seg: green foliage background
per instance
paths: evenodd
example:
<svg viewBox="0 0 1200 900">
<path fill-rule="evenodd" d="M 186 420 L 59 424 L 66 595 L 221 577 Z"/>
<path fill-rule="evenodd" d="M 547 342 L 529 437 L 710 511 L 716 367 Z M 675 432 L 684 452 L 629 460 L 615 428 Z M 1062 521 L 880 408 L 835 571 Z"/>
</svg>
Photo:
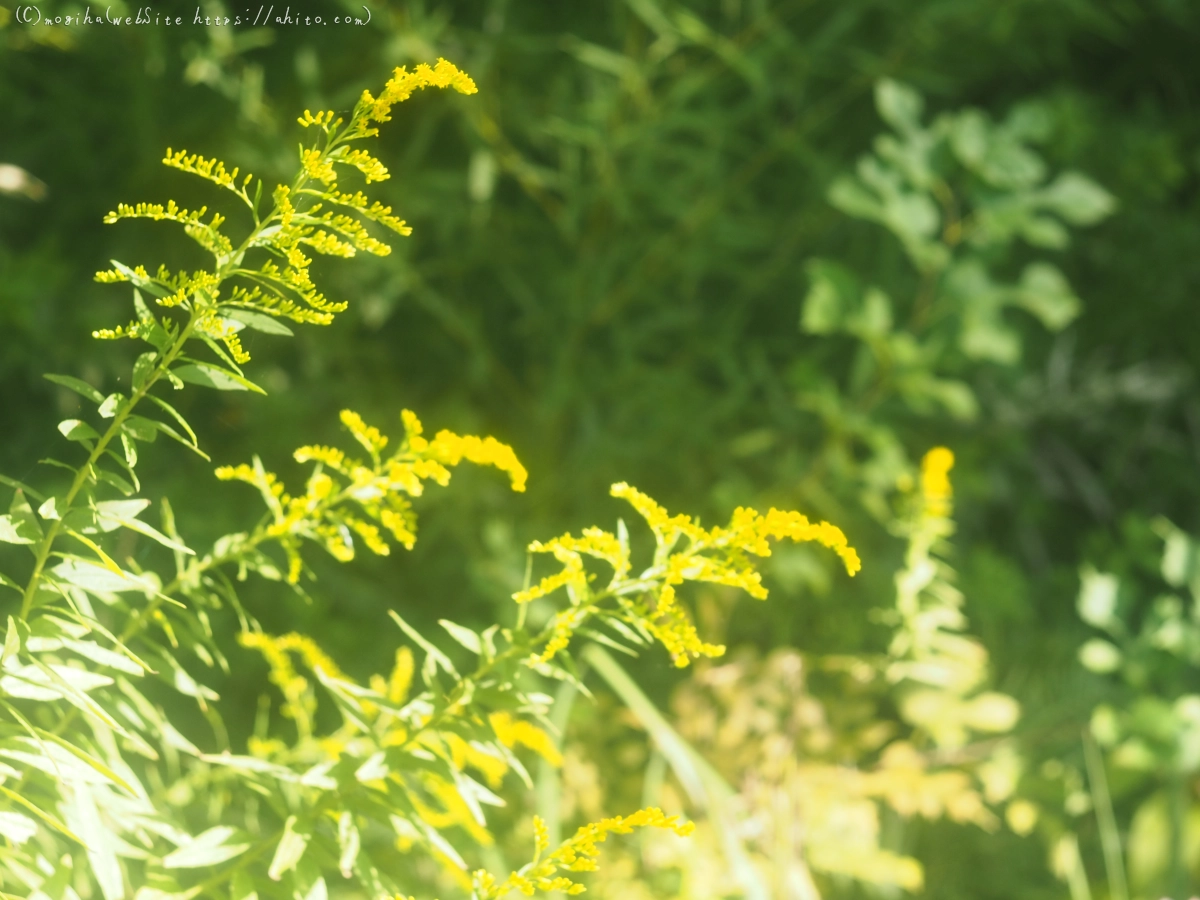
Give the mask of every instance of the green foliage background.
<svg viewBox="0 0 1200 900">
<path fill-rule="evenodd" d="M 1034 101 L 1047 126 L 1037 149 L 1052 171 L 1081 170 L 1115 197 L 1115 212 L 1051 252 L 1020 245 L 994 263 L 997 279 L 1013 280 L 1029 260 L 1052 258 L 1082 302 L 1080 318 L 1053 334 L 1019 311 L 1004 314 L 1023 346 L 1015 365 L 947 363 L 979 399 L 973 420 L 893 402 L 869 413 L 913 462 L 936 443 L 956 451 L 957 567 L 971 623 L 991 653 L 994 684 L 1023 703 L 1019 737 L 1030 758 L 1084 766 L 1078 734 L 1101 699 L 1120 707 L 1134 702 L 1075 660 L 1088 629 L 1076 612 L 1080 565 L 1087 561 L 1131 584 L 1158 578 L 1162 542 L 1151 525 L 1159 516 L 1196 533 L 1200 443 L 1193 294 L 1200 281 L 1200 110 L 1193 75 L 1200 9 L 1187 2 L 1020 2 L 988 0 L 523 3 L 487 2 L 375 4 L 367 27 L 181 28 L 0 28 L 0 161 L 19 165 L 48 186 L 42 202 L 0 195 L 0 470 L 25 480 L 76 401 L 40 376 L 54 370 L 108 385 L 129 367 L 131 348 L 91 342 L 90 331 L 126 319 L 126 293 L 91 282 L 109 260 L 199 265 L 167 230 L 142 222 L 106 229 L 99 219 L 119 201 L 207 198 L 158 161 L 167 145 L 233 161 L 271 181 L 292 172 L 296 110 L 346 107 L 394 66 L 447 56 L 472 75 L 480 90 L 468 103 L 418 96 L 399 109 L 377 152 L 394 174 L 377 192 L 415 228 L 391 258 L 314 264 L 351 308 L 329 329 L 301 329 L 291 342 L 248 343 L 270 396 L 188 391 L 180 403 L 217 465 L 258 455 L 286 476 L 296 444 L 334 442 L 336 411 L 351 404 L 371 422 L 393 422 L 401 406 L 462 433 L 492 434 L 512 445 L 532 475 L 524 496 L 468 472 L 425 510 L 415 550 L 329 572 L 311 603 L 249 592 L 264 628 L 313 634 L 352 676 L 387 669 L 395 642 L 377 637 L 385 609 L 397 608 L 424 633 L 441 616 L 479 627 L 512 619 L 529 541 L 615 518 L 609 483 L 629 480 L 672 508 L 723 521 L 738 504 L 795 508 L 841 525 L 866 563 L 853 584 L 804 553 L 773 557 L 770 604 L 737 601 L 726 642 L 825 654 L 882 651 L 886 636 L 866 612 L 890 595 L 904 549 L 863 499 L 872 450 L 805 400 L 828 383 L 850 392 L 855 341 L 799 328 L 814 258 L 831 259 L 894 297 L 900 321 L 921 284 L 895 235 L 838 211 L 827 192 L 884 130 L 872 92 L 881 77 L 910 84 L 925 96 L 926 118 L 975 106 L 997 120 Z M 924 861 L 928 897 L 1062 897 L 1040 842 L 938 822 L 905 830 L 902 849 Z M 213 503 L 211 466 L 161 443 L 147 450 L 143 480 L 172 499 L 183 532 L 203 541 L 239 528 L 256 507 L 235 492 Z M 249 734 L 264 667 L 247 652 L 223 690 L 235 741 Z M 628 664 L 661 709 L 681 678 L 653 662 Z M 1123 832 L 1152 788 L 1113 784 Z M 1103 881 L 1097 826 L 1079 818 L 1087 869 Z M 1154 690 L 1170 698 L 1196 688 L 1195 668 L 1177 667 Z M 1157 586 L 1122 598 L 1134 620 Z M 304 14 L 344 14 L 350 6 L 313 2 Z M 1180 790 L 1196 802 L 1191 773 Z"/>
</svg>

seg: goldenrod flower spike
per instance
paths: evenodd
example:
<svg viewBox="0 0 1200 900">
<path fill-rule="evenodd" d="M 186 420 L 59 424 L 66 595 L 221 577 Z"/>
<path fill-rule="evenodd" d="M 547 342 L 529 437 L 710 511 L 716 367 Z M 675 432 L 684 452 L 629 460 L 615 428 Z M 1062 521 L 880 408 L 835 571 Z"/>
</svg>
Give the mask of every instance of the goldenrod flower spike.
<svg viewBox="0 0 1200 900">
<path fill-rule="evenodd" d="M 677 666 L 683 667 L 699 656 L 720 657 L 726 648 L 703 642 L 676 595 L 676 586 L 692 580 L 741 588 L 759 600 L 768 594 L 748 555 L 763 557 L 771 555 L 770 540 L 813 541 L 834 550 L 852 577 L 861 567 L 861 561 L 842 530 L 827 522 L 814 523 L 799 513 L 770 509 L 765 516 L 750 508 L 737 508 L 727 527 L 703 528 L 688 515 L 673 515 L 647 495 L 625 483 L 613 484 L 612 495 L 626 499 L 642 515 L 654 534 L 657 545 L 652 566 L 635 579 L 629 577 L 631 563 L 627 539 L 595 528 L 584 529 L 582 538 L 567 534 L 546 542 L 531 542 L 529 552 L 552 553 L 562 565 L 562 570 L 542 578 L 540 582 L 512 596 L 517 603 L 526 603 L 566 587 L 572 605 L 554 616 L 545 647 L 529 661 L 537 666 L 567 647 L 575 631 L 596 609 L 598 599 L 617 597 L 623 608 L 619 618 L 656 638 L 671 654 Z M 612 580 L 599 594 L 594 593 L 582 558 L 586 555 L 603 561 L 613 568 Z"/>
<path fill-rule="evenodd" d="M 371 458 L 366 463 L 349 457 L 338 448 L 305 445 L 294 452 L 295 461 L 317 463 L 302 495 L 289 496 L 275 475 L 264 470 L 256 458 L 254 466 L 221 467 L 216 474 L 223 480 L 240 480 L 259 488 L 271 514 L 271 521 L 256 534 L 255 541 L 275 540 L 289 558 L 288 581 L 296 584 L 303 570 L 299 550 L 303 540 L 316 541 L 341 562 L 355 558 L 355 539 L 376 555 L 388 555 L 391 551 L 383 532 L 410 550 L 416 539 L 416 517 L 409 498 L 421 495 L 426 480 L 448 485 L 452 468 L 465 459 L 476 464 L 493 466 L 508 474 L 513 490 L 524 491 L 527 474 L 511 447 L 491 437 L 461 436 L 443 429 L 432 442 L 425 439 L 420 421 L 410 410 L 402 411 L 407 437 L 389 456 L 384 454 L 390 440 L 353 410 L 341 411 L 341 422 Z M 224 332 L 212 332 L 225 339 L 236 356 L 241 346 Z"/>
<path fill-rule="evenodd" d="M 500 884 L 486 869 L 473 872 L 473 886 L 477 900 L 499 900 L 515 889 L 529 897 L 538 892 L 562 891 L 571 895 L 583 893 L 586 887 L 557 872 L 595 871 L 598 852 L 596 844 L 604 842 L 609 834 L 627 834 L 635 828 L 654 827 L 671 829 L 681 836 L 688 836 L 694 828 L 692 823 L 680 823 L 678 816 L 666 816 L 661 809 L 650 807 L 624 817 L 618 816 L 580 827 L 576 834 L 543 859 L 542 855 L 548 847 L 548 830 L 539 816 L 534 819 L 535 843 L 535 860 L 518 872 L 513 872 Z"/>
</svg>

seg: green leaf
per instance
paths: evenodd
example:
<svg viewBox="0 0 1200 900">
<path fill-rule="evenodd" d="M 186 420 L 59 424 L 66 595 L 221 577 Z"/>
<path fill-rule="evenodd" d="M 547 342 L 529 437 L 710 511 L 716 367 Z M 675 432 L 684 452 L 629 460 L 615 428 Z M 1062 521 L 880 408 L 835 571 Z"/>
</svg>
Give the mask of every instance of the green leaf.
<svg viewBox="0 0 1200 900">
<path fill-rule="evenodd" d="M 878 221 L 883 219 L 883 207 L 878 198 L 855 179 L 847 176 L 842 176 L 834 181 L 827 194 L 827 198 L 831 205 L 850 216 Z"/>
<path fill-rule="evenodd" d="M 102 530 L 111 531 L 121 526 L 149 537 L 164 546 L 182 553 L 194 555 L 193 551 L 181 542 L 171 539 L 135 516 L 150 504 L 148 500 L 134 500 L 130 501 L 106 501 L 97 504 L 98 522 Z"/>
<path fill-rule="evenodd" d="M 1039 319 L 1049 331 L 1059 331 L 1078 316 L 1082 305 L 1059 268 L 1047 263 L 1039 262 L 1030 264 L 1023 270 L 1016 296 L 1017 303 Z"/>
<path fill-rule="evenodd" d="M 576 633 L 613 649 L 625 655 L 636 658 L 640 655 L 634 650 L 621 644 L 608 636 L 600 632 L 585 628 L 578 628 Z"/>
<path fill-rule="evenodd" d="M 146 351 L 138 356 L 134 364 L 132 375 L 132 382 L 135 391 L 140 389 L 153 371 L 160 356 L 156 351 Z"/>
<path fill-rule="evenodd" d="M 1115 575 L 1099 572 L 1088 565 L 1081 570 L 1081 585 L 1077 603 L 1077 607 L 1080 617 L 1091 626 L 1109 630 L 1118 622 L 1116 614 L 1119 581 Z"/>
<path fill-rule="evenodd" d="M 147 575 L 135 575 L 123 571 L 119 574 L 103 566 L 78 557 L 70 556 L 51 570 L 54 575 L 63 581 L 88 590 L 106 593 L 117 593 L 129 591 L 154 592 L 158 587 L 157 582 Z"/>
<path fill-rule="evenodd" d="M 10 658 L 15 659 L 20 650 L 20 637 L 13 617 L 9 615 L 5 639 L 2 654 L 0 654 L 0 668 L 4 667 Z"/>
<path fill-rule="evenodd" d="M 133 438 L 123 429 L 120 436 L 125 458 L 125 463 L 128 471 L 137 484 L 136 477 L 133 472 L 133 468 L 137 463 L 137 458 L 136 444 Z"/>
<path fill-rule="evenodd" d="M 117 529 L 123 524 L 122 520 L 134 518 L 150 506 L 151 501 L 143 498 L 118 501 L 103 501 L 95 504 L 95 510 L 97 514 L 97 524 L 101 531 L 108 533 Z"/>
<path fill-rule="evenodd" d="M 110 677 L 67 666 L 40 664 L 36 657 L 33 665 L 10 668 L 0 681 L 0 685 L 7 695 L 29 699 L 56 699 L 67 695 L 62 688 L 63 683 L 78 691 L 85 691 L 107 686 L 114 682 Z"/>
<path fill-rule="evenodd" d="M 348 811 L 343 811 L 338 818 L 339 870 L 344 878 L 349 878 L 353 875 L 354 865 L 357 859 L 361 846 L 361 839 L 352 813 Z"/>
<path fill-rule="evenodd" d="M 22 482 L 0 474 L 0 484 L 5 484 L 32 497 L 40 502 L 45 499 L 44 495 Z"/>
<path fill-rule="evenodd" d="M 104 400 L 104 396 L 95 388 L 83 380 L 70 376 L 54 374 L 44 374 L 44 378 L 69 389 L 91 401 L 98 404 Z"/>
<path fill-rule="evenodd" d="M 128 656 L 106 648 L 90 641 L 66 640 L 64 646 L 100 665 L 106 666 L 136 676 L 140 676 L 150 667 L 140 665 Z"/>
<path fill-rule="evenodd" d="M 67 822 L 83 839 L 91 872 L 100 887 L 104 900 L 123 900 L 125 895 L 123 874 L 117 858 L 115 834 L 101 820 L 91 786 L 86 784 L 75 784 L 68 793 L 68 801 L 62 806 Z"/>
<path fill-rule="evenodd" d="M 154 442 L 158 430 L 156 421 L 137 415 L 130 415 L 122 424 L 122 434 L 127 434 L 132 438 L 147 443 Z"/>
<path fill-rule="evenodd" d="M 225 862 L 244 853 L 251 845 L 247 843 L 229 842 L 237 833 L 234 828 L 226 826 L 219 826 L 208 829 L 163 858 L 162 863 L 164 868 L 172 869 L 209 867 Z"/>
<path fill-rule="evenodd" d="M 968 169 L 976 170 L 986 156 L 989 139 L 989 124 L 986 116 L 980 110 L 968 109 L 956 114 L 952 120 L 950 135 L 950 145 L 956 156 Z"/>
<path fill-rule="evenodd" d="M 1109 642 L 1099 639 L 1091 639 L 1081 646 L 1079 652 L 1079 659 L 1082 665 L 1089 670 L 1098 673 L 1111 673 L 1120 668 L 1122 661 L 1122 655 L 1119 649 Z"/>
<path fill-rule="evenodd" d="M 860 307 L 847 323 L 849 330 L 865 339 L 883 337 L 892 329 L 892 308 L 891 299 L 880 289 L 873 287 L 867 289 Z"/>
<path fill-rule="evenodd" d="M 114 574 L 122 577 L 127 574 L 96 542 L 69 527 L 64 526 L 63 530 L 71 537 L 81 542 L 95 553 L 104 567 Z"/>
<path fill-rule="evenodd" d="M 0 835 L 8 839 L 17 845 L 23 844 L 37 832 L 37 823 L 32 819 L 22 814 L 13 812 L 0 812 Z"/>
<path fill-rule="evenodd" d="M 1024 219 L 1020 226 L 1020 235 L 1033 246 L 1049 249 L 1062 249 L 1068 246 L 1070 239 L 1069 234 L 1064 226 L 1056 220 L 1050 217 L 1033 215 Z"/>
<path fill-rule="evenodd" d="M 197 436 L 182 415 L 169 404 L 154 395 L 147 395 L 148 399 L 155 403 L 175 419 L 177 423 L 181 426 L 191 439 L 191 445 L 195 448 L 198 444 Z"/>
<path fill-rule="evenodd" d="M 805 268 L 811 285 L 804 301 L 801 322 L 802 329 L 813 334 L 828 334 L 837 331 L 842 325 L 857 299 L 860 291 L 857 281 L 851 272 L 839 264 L 814 258 L 808 262 Z"/>
<path fill-rule="evenodd" d="M 16 544 L 35 544 L 41 539 L 41 531 L 35 520 L 31 522 L 23 518 L 14 518 L 13 514 L 0 516 L 0 542 Z"/>
<path fill-rule="evenodd" d="M 447 631 L 454 640 L 468 650 L 477 655 L 482 655 L 483 647 L 479 636 L 476 632 L 448 620 L 439 619 L 438 623 Z"/>
<path fill-rule="evenodd" d="M 116 414 L 122 402 L 126 399 L 124 395 L 118 392 L 115 392 L 106 397 L 98 409 L 99 415 L 104 418 L 113 418 Z"/>
<path fill-rule="evenodd" d="M 919 93 L 911 87 L 891 79 L 884 78 L 877 82 L 875 89 L 875 99 L 877 110 L 883 119 L 901 132 L 909 133 L 920 128 L 920 117 L 923 110 L 923 101 Z"/>
<path fill-rule="evenodd" d="M 0 521 L 7 522 L 7 526 L 0 524 L 0 539 L 10 543 L 34 543 L 40 541 L 43 537 L 43 532 L 40 524 L 24 495 L 24 491 L 18 490 L 14 495 L 10 505 L 9 514 Z M 10 533 L 15 536 L 17 540 L 2 535 Z M 36 499 L 43 499 L 39 494 Z"/>
<path fill-rule="evenodd" d="M 1070 223 L 1083 226 L 1094 224 L 1110 215 L 1116 207 L 1115 198 L 1092 180 L 1077 172 L 1064 172 L 1038 193 L 1040 201 Z"/>
<path fill-rule="evenodd" d="M 57 509 L 57 502 L 58 498 L 52 496 L 39 506 L 37 513 L 40 518 L 46 520 L 58 520 L 62 517 Z"/>
<path fill-rule="evenodd" d="M 220 390 L 235 391 L 249 390 L 265 395 L 266 391 L 242 376 L 228 370 L 212 364 L 200 362 L 195 362 L 172 369 L 176 376 L 187 382 Z"/>
<path fill-rule="evenodd" d="M 152 427 L 157 432 L 161 432 L 181 444 L 207 461 L 211 461 L 210 457 L 193 442 L 186 439 L 167 424 L 159 421 L 141 417 L 129 417 L 139 419 L 143 427 Z M 150 400 L 158 402 L 162 405 L 167 405 L 152 395 L 147 395 Z M 175 412 L 168 407 L 168 412 Z"/>
<path fill-rule="evenodd" d="M 440 666 L 451 676 L 457 678 L 458 674 L 450 660 L 440 650 L 404 621 L 402 617 L 393 610 L 388 610 L 389 614 L 397 623 L 405 633 L 425 651 L 430 659 L 434 660 L 435 664 Z"/>
<path fill-rule="evenodd" d="M 58 425 L 58 429 L 68 440 L 75 441 L 82 441 L 96 439 L 100 437 L 99 433 L 94 430 L 89 424 L 77 419 L 62 420 Z"/>
<path fill-rule="evenodd" d="M 292 336 L 294 331 L 274 317 L 260 313 L 242 309 L 226 309 L 221 310 L 224 316 L 242 323 L 250 329 L 264 333 Z"/>
<path fill-rule="evenodd" d="M 8 788 L 0 784 L 0 794 L 30 811 L 48 825 L 82 846 L 85 843 L 59 820 Z"/>
<path fill-rule="evenodd" d="M 311 836 L 311 831 L 300 827 L 298 817 L 293 815 L 286 820 L 284 832 L 268 870 L 268 876 L 275 881 L 279 881 L 284 873 L 294 868 L 303 856 Z"/>
</svg>

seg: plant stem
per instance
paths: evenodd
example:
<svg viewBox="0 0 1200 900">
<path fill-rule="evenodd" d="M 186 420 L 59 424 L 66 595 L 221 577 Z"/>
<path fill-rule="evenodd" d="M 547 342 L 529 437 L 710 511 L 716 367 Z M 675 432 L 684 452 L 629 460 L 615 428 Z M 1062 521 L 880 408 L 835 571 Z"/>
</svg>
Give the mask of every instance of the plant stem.
<svg viewBox="0 0 1200 900">
<path fill-rule="evenodd" d="M 1082 737 L 1085 761 L 1092 792 L 1100 835 L 1111 900 L 1130 900 L 1123 863 L 1120 837 L 1114 814 L 1101 755 L 1092 735 L 1085 728 Z"/>
<path fill-rule="evenodd" d="M 72 504 L 88 479 L 89 474 L 108 446 L 120 433 L 123 426 L 133 410 L 179 355 L 192 334 L 197 318 L 194 312 L 170 348 L 161 355 L 159 362 L 143 384 L 132 393 L 128 400 L 121 404 L 110 426 L 97 441 L 86 462 L 77 471 L 71 486 L 63 501 L 63 508 L 59 511 L 59 517 L 51 522 L 37 550 L 34 568 L 24 593 L 20 615 L 20 619 L 27 619 L 47 561 L 65 518 L 71 509 Z"/>
</svg>

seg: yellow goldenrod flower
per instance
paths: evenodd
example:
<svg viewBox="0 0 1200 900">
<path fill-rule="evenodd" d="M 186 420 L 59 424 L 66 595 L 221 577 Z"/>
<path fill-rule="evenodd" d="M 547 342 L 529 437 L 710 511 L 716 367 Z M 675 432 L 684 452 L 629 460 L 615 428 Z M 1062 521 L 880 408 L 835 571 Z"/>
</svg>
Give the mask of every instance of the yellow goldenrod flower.
<svg viewBox="0 0 1200 900">
<path fill-rule="evenodd" d="M 921 466 L 921 489 L 928 515 L 940 517 L 949 516 L 951 508 L 952 489 L 948 475 L 955 462 L 953 452 L 944 447 L 937 447 L 927 452 L 923 459 Z"/>
<path fill-rule="evenodd" d="M 562 763 L 562 757 L 549 734 L 527 721 L 514 719 L 509 713 L 501 711 L 489 714 L 489 721 L 499 741 L 507 747 L 511 748 L 519 744 L 531 749 L 553 766 L 560 767 Z"/>
</svg>

